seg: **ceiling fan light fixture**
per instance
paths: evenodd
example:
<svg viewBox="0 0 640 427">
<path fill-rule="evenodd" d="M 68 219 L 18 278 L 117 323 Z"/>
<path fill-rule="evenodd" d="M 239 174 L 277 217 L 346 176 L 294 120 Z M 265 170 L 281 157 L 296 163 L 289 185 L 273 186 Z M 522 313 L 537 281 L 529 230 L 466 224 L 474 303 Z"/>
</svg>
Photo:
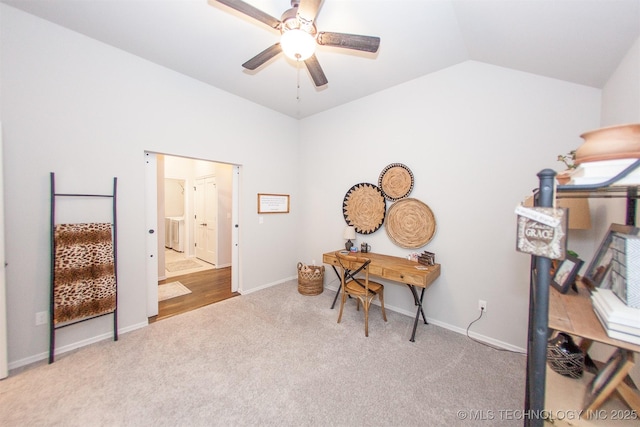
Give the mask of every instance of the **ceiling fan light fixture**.
<svg viewBox="0 0 640 427">
<path fill-rule="evenodd" d="M 286 56 L 297 61 L 304 61 L 313 55 L 315 51 L 316 43 L 315 39 L 312 35 L 305 31 L 300 29 L 292 29 L 283 32 L 281 39 L 281 47 Z"/>
</svg>

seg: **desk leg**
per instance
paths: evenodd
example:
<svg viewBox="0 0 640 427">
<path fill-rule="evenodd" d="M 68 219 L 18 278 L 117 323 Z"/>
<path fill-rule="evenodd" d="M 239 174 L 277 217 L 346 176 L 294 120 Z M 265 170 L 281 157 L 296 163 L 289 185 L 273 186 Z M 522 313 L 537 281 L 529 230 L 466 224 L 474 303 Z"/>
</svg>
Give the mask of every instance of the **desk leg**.
<svg viewBox="0 0 640 427">
<path fill-rule="evenodd" d="M 340 283 L 337 291 L 332 304 L 330 309 L 334 309 L 337 299 L 340 294 L 342 281 L 340 275 L 337 270 L 335 266 L 332 265 L 332 267 L 336 275 L 340 281 Z"/>
<path fill-rule="evenodd" d="M 428 324 L 426 317 L 423 310 L 422 304 L 426 288 L 422 289 L 419 299 L 415 287 L 416 286 L 408 285 L 411 290 L 414 297 L 415 304 L 418 306 L 414 323 L 412 334 L 410 340 L 411 342 L 415 342 L 415 337 L 417 326 L 421 313 L 425 324 Z"/>
<path fill-rule="evenodd" d="M 425 324 L 428 324 L 427 320 L 422 307 L 422 302 L 426 288 L 423 288 L 422 291 L 420 298 L 418 298 L 417 292 L 415 288 L 415 286 L 406 284 L 410 289 L 414 297 L 414 305 L 418 306 Z"/>
</svg>

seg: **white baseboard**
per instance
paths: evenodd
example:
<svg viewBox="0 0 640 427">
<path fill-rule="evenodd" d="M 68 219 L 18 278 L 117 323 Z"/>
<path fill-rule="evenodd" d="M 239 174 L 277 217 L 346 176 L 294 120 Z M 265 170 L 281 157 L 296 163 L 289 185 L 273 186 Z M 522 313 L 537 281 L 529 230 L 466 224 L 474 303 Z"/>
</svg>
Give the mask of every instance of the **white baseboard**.
<svg viewBox="0 0 640 427">
<path fill-rule="evenodd" d="M 113 339 L 113 332 L 109 332 L 104 334 L 93 337 L 63 346 L 55 349 L 55 354 L 58 355 L 104 340 Z M 9 363 L 9 370 L 14 369 L 47 359 L 49 356 L 49 352 L 48 351 L 15 361 Z M 141 323 L 118 329 L 118 333 L 119 335 L 148 326 L 148 321 L 142 322 Z"/>
<path fill-rule="evenodd" d="M 239 289 L 238 292 L 243 295 L 247 295 L 276 285 L 295 280 L 297 280 L 297 274 L 296 276 L 292 276 L 278 281 L 265 284 L 262 285 L 258 287 L 250 289 L 250 290 Z"/>
<path fill-rule="evenodd" d="M 480 334 L 472 332 L 468 335 L 474 339 L 490 345 L 514 352 L 521 353 L 526 353 L 526 349 Z M 466 336 L 466 328 L 462 328 L 431 318 L 427 316 L 427 322 L 434 325 L 459 333 Z M 416 313 L 408 311 L 402 308 L 385 304 L 385 310 L 390 310 L 407 316 L 413 318 L 415 318 Z M 338 288 L 336 287 L 324 287 L 337 293 Z M 373 304 L 379 305 L 379 301 L 374 301 Z M 418 322 L 421 323 L 422 319 Z"/>
</svg>

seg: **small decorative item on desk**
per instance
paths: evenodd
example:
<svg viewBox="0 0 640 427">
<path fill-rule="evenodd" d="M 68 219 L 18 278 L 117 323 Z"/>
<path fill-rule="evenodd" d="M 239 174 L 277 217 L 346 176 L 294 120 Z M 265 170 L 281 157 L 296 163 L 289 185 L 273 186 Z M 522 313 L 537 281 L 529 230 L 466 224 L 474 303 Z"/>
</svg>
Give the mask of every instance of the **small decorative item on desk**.
<svg viewBox="0 0 640 427">
<path fill-rule="evenodd" d="M 407 259 L 411 261 L 416 262 L 418 261 L 418 254 L 414 252 L 415 253 L 409 253 L 411 254 L 407 255 Z"/>
<path fill-rule="evenodd" d="M 363 253 L 367 253 L 371 251 L 371 247 L 370 245 L 366 243 L 362 243 L 361 246 L 361 252 Z"/>
<path fill-rule="evenodd" d="M 343 233 L 343 238 L 347 240 L 345 244 L 345 248 L 348 252 L 354 245 L 355 244 L 351 241 L 356 239 L 356 232 L 354 227 L 352 226 L 346 226 Z"/>
<path fill-rule="evenodd" d="M 432 266 L 435 264 L 435 254 L 427 251 L 424 251 L 422 254 L 418 255 L 418 262 L 423 265 Z"/>
<path fill-rule="evenodd" d="M 324 266 L 314 266 L 316 265 L 309 266 L 300 262 L 297 264 L 298 274 L 298 290 L 300 294 L 309 296 L 322 294 L 323 290 Z"/>
</svg>

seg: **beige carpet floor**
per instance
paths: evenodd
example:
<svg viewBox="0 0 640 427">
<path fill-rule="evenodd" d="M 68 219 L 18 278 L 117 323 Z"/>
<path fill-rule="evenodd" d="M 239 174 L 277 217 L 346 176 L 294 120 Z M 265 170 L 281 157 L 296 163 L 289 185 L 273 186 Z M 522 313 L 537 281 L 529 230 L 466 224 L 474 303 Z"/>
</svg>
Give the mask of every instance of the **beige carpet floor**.
<svg viewBox="0 0 640 427">
<path fill-rule="evenodd" d="M 353 300 L 346 308 L 342 323 L 336 323 L 338 311 L 329 309 L 334 293 L 328 290 L 317 296 L 302 296 L 297 291 L 297 283 L 293 281 L 215 304 L 152 324 L 148 327 L 121 335 L 118 342 L 107 340 L 58 356 L 54 364 L 39 363 L 10 372 L 10 377 L 0 383 L 0 426 L 397 426 L 522 426 L 522 419 L 482 419 L 477 415 L 522 410 L 524 397 L 525 359 L 523 355 L 491 349 L 454 332 L 432 325 L 420 324 L 415 343 L 408 342 L 412 326 L 412 318 L 388 311 L 388 322 L 383 322 L 378 306 L 372 307 L 369 338 L 364 337 L 362 311 L 357 312 Z M 476 420 L 462 418 L 474 411 Z"/>
</svg>

